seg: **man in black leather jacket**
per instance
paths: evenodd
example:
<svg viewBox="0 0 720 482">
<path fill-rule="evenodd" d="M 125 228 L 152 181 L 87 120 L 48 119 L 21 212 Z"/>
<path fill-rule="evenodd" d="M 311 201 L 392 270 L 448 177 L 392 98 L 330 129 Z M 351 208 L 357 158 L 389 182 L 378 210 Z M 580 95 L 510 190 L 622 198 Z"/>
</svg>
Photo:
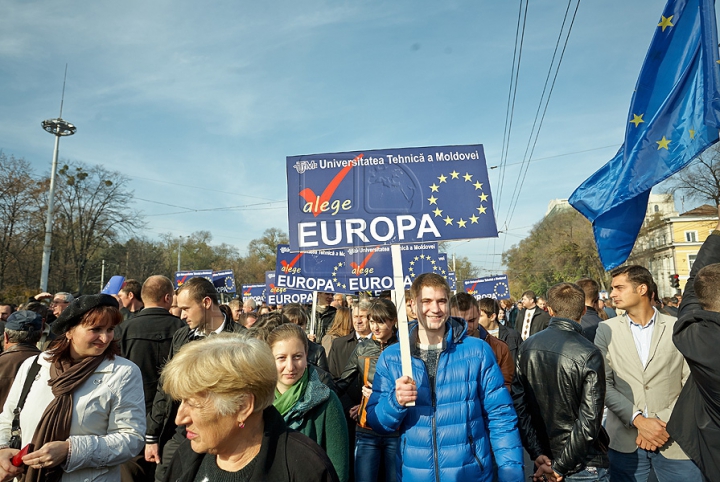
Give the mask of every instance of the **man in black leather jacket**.
<svg viewBox="0 0 720 482">
<path fill-rule="evenodd" d="M 607 481 L 607 435 L 601 425 L 606 387 L 603 357 L 599 349 L 583 336 L 580 320 L 585 311 L 585 294 L 579 286 L 569 283 L 561 283 L 548 290 L 548 306 L 552 318 L 547 329 L 527 339 L 519 348 L 515 377 L 512 388 L 513 400 L 518 416 L 518 423 L 524 446 L 536 464 L 536 476 L 546 475 L 550 479 L 571 481 L 576 479 Z"/>
</svg>

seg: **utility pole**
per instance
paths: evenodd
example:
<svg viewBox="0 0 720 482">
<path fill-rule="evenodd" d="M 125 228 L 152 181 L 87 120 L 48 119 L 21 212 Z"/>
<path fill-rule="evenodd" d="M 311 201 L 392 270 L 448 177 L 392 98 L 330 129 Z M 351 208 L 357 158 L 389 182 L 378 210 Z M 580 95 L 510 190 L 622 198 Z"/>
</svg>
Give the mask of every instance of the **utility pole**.
<svg viewBox="0 0 720 482">
<path fill-rule="evenodd" d="M 53 222 L 54 198 L 55 185 L 60 137 L 70 136 L 76 133 L 76 127 L 72 124 L 62 119 L 62 115 L 67 67 L 66 63 L 65 75 L 63 86 L 59 118 L 53 119 L 47 119 L 42 122 L 42 127 L 47 132 L 55 135 L 55 141 L 48 198 L 48 206 L 45 230 L 45 238 L 44 242 L 40 286 L 41 292 L 46 292 L 48 288 L 49 269 L 51 249 L 51 241 Z"/>
<path fill-rule="evenodd" d="M 179 236 L 178 251 L 177 272 L 181 271 L 181 256 L 182 240 L 182 236 Z"/>
</svg>

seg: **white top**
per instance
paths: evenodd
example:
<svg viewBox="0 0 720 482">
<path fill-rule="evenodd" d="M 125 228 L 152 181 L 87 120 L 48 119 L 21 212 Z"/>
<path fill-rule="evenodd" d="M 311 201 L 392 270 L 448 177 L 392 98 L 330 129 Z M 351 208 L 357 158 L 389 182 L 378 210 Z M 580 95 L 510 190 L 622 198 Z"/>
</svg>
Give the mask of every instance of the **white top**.
<svg viewBox="0 0 720 482">
<path fill-rule="evenodd" d="M 138 367 L 130 361 L 116 356 L 113 360 L 104 360 L 90 377 L 73 392 L 73 406 L 70 433 L 71 455 L 64 465 L 63 482 L 106 481 L 120 481 L 120 465 L 139 453 L 142 448 L 146 425 L 144 397 L 141 372 Z M 50 378 L 50 364 L 42 353 L 38 360 L 41 368 L 28 394 L 20 419 L 23 446 L 31 441 L 35 430 L 45 409 L 54 398 L 48 382 Z M 5 444 L 9 441 L 13 415 L 29 369 L 36 357 L 30 357 L 21 366 L 9 393 L 0 418 L 0 444 Z"/>
</svg>

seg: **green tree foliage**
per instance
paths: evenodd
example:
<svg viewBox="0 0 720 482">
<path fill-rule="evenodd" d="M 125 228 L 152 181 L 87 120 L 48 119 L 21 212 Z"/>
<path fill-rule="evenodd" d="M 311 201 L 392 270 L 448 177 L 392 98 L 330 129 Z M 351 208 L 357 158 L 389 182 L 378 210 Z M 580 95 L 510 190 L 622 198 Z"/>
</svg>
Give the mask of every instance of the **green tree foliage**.
<svg viewBox="0 0 720 482">
<path fill-rule="evenodd" d="M 131 235 L 144 225 L 139 214 L 131 208 L 132 192 L 128 190 L 128 178 L 117 172 L 111 172 L 100 166 L 90 166 L 77 162 L 71 162 L 64 165 L 58 171 L 55 207 L 56 211 L 53 232 L 53 255 L 51 259 L 51 269 L 56 275 L 53 280 L 57 290 L 67 287 L 82 294 L 86 288 L 93 292 L 97 289 L 88 285 L 91 280 L 91 273 L 98 265 L 102 251 L 115 242 L 123 235 Z"/>
<path fill-rule="evenodd" d="M 607 276 L 601 264 L 594 240 L 590 223 L 578 212 L 573 209 L 552 213 L 534 226 L 529 236 L 503 254 L 503 262 L 508 268 L 507 272 L 511 285 L 511 292 L 516 299 L 525 290 L 532 290 L 543 296 L 551 286 L 561 282 L 574 282 L 583 277 L 593 278 L 603 287 L 607 287 Z"/>
<path fill-rule="evenodd" d="M 41 253 L 44 230 L 44 221 L 40 213 L 40 200 L 42 188 L 32 176 L 32 171 L 28 162 L 0 152 L 0 294 L 8 289 L 14 294 L 23 292 L 23 287 L 31 283 L 38 284 L 40 278 L 34 279 L 35 272 L 40 270 L 40 257 L 34 260 L 33 255 L 37 253 L 39 243 Z"/>
</svg>

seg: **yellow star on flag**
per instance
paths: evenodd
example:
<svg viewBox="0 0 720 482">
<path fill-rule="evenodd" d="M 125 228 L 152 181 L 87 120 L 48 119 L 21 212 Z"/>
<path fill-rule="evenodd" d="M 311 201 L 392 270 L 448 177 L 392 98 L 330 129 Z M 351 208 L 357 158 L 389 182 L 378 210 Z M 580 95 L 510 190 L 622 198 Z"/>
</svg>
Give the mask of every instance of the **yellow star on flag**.
<svg viewBox="0 0 720 482">
<path fill-rule="evenodd" d="M 437 198 L 433 197 L 435 196 L 430 196 L 432 197 L 428 198 L 429 203 L 432 205 L 434 204 L 437 205 Z"/>
<path fill-rule="evenodd" d="M 444 220 L 446 225 L 452 225 L 453 219 L 448 216 L 446 216 L 446 218 Z"/>
<path fill-rule="evenodd" d="M 472 181 L 472 175 L 471 175 L 468 173 L 466 173 L 463 177 L 465 181 L 469 182 Z"/>
<path fill-rule="evenodd" d="M 693 129 L 690 129 L 689 132 L 690 138 L 693 139 L 695 138 L 695 132 L 697 132 Z M 719 60 L 718 62 L 720 62 Z"/>
<path fill-rule="evenodd" d="M 480 207 L 476 209 L 478 210 L 480 214 L 485 214 L 487 208 L 483 206 L 480 206 Z"/>
<path fill-rule="evenodd" d="M 471 223 L 478 223 L 479 217 L 478 217 L 473 214 L 470 218 Z"/>
<path fill-rule="evenodd" d="M 488 195 L 483 193 L 479 197 L 481 201 L 487 201 L 488 197 Z"/>
<path fill-rule="evenodd" d="M 644 114 L 639 115 L 633 114 L 633 119 L 629 122 L 632 123 L 636 126 L 637 128 L 640 123 L 644 123 L 645 122 L 643 119 Z"/>
<path fill-rule="evenodd" d="M 440 182 L 441 183 L 445 183 L 447 179 L 447 177 L 441 174 L 438 178 Z"/>
<path fill-rule="evenodd" d="M 483 184 L 477 181 L 474 184 L 475 190 L 482 189 Z"/>
<path fill-rule="evenodd" d="M 434 184 L 430 186 L 431 190 L 431 192 L 438 192 L 439 186 L 435 184 Z"/>
<path fill-rule="evenodd" d="M 440 217 L 443 211 L 438 208 L 437 208 L 433 211 L 432 211 L 436 217 Z"/>
<path fill-rule="evenodd" d="M 451 172 L 450 174 L 453 180 L 454 179 L 458 179 L 459 173 L 456 171 Z"/>
<path fill-rule="evenodd" d="M 420 257 L 421 259 L 425 259 L 425 255 L 423 254 L 421 254 Z"/>
<path fill-rule="evenodd" d="M 458 227 L 465 228 L 467 222 L 461 218 L 458 222 Z"/>
<path fill-rule="evenodd" d="M 657 26 L 662 28 L 662 32 L 664 32 L 667 27 L 673 27 L 674 25 L 671 21 L 674 15 L 668 16 L 670 17 L 661 16 L 661 22 Z"/>
<path fill-rule="evenodd" d="M 663 137 L 660 141 L 656 141 L 656 142 L 658 145 L 658 150 L 659 150 L 663 148 L 667 150 L 669 150 L 669 145 L 671 141 L 667 139 L 666 138 L 664 135 Z"/>
<path fill-rule="evenodd" d="M 415 261 L 418 261 L 419 259 L 418 255 L 417 257 L 416 255 L 414 258 Z"/>
</svg>

